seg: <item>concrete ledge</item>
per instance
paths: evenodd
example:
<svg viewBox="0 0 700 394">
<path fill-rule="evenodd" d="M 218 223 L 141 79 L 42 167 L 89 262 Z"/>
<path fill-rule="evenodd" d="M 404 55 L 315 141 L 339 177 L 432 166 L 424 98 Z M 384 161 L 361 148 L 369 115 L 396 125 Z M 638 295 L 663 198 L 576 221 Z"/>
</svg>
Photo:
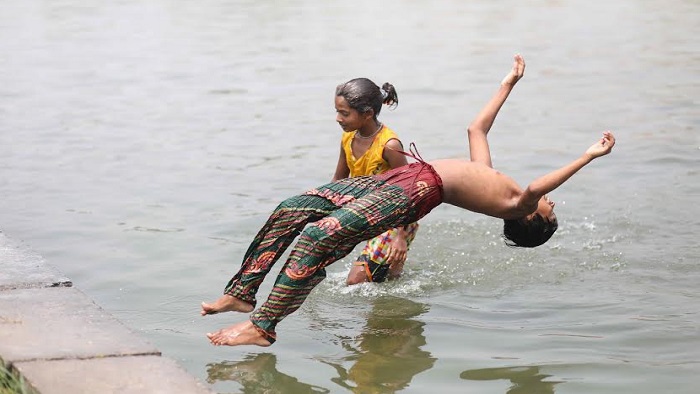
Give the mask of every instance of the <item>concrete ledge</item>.
<svg viewBox="0 0 700 394">
<path fill-rule="evenodd" d="M 160 351 L 146 340 L 140 337 L 93 302 L 56 269 L 48 266 L 42 258 L 6 237 L 0 231 L 0 363 L 20 373 L 31 388 L 42 394 L 87 393 L 213 393 L 208 387 L 190 375 L 173 360 L 162 357 Z"/>
<path fill-rule="evenodd" d="M 7 289 L 44 287 L 71 286 L 71 281 L 54 268 L 47 265 L 42 257 L 24 248 L 19 244 L 9 239 L 0 231 L 0 265 L 2 268 L 0 271 L 0 291 Z"/>
<path fill-rule="evenodd" d="M 0 349 L 0 355 L 7 362 L 62 359 L 66 358 L 79 359 L 114 356 L 135 355 L 160 355 L 159 351 L 145 340 L 136 336 L 121 323 L 96 305 L 80 291 L 74 288 L 62 287 L 10 290 L 0 292 Z"/>
<path fill-rule="evenodd" d="M 42 393 L 147 393 L 151 394 L 192 393 L 211 393 L 208 389 L 191 377 L 178 365 L 171 359 L 155 356 L 134 356 L 85 360 L 36 361 L 15 363 L 14 367 L 32 384 L 33 388 Z"/>
</svg>

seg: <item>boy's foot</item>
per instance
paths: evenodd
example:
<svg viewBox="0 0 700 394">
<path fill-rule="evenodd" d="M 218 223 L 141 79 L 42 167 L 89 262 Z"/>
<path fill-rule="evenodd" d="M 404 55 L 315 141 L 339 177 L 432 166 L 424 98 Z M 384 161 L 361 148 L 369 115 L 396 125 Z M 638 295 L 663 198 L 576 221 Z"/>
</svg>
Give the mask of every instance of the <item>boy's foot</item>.
<svg viewBox="0 0 700 394">
<path fill-rule="evenodd" d="M 250 303 L 246 302 L 229 295 L 225 294 L 213 303 L 209 304 L 204 302 L 201 303 L 202 310 L 200 312 L 202 316 L 224 312 L 228 312 L 232 311 L 239 312 L 243 312 L 245 313 L 250 312 L 255 308 Z"/>
<path fill-rule="evenodd" d="M 228 346 L 247 345 L 255 345 L 265 347 L 272 345 L 269 341 L 265 339 L 261 333 L 256 329 L 250 320 L 236 324 L 213 333 L 208 333 L 206 334 L 212 344 L 218 346 L 224 345 Z"/>
</svg>

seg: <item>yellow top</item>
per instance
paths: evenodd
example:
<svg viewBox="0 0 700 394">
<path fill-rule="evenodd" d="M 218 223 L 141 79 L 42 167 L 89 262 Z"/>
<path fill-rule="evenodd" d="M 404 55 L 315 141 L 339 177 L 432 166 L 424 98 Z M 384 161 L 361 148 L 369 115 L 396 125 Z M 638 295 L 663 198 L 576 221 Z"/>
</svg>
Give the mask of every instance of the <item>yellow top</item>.
<svg viewBox="0 0 700 394">
<path fill-rule="evenodd" d="M 365 153 L 359 158 L 355 158 L 352 152 L 352 142 L 357 131 L 343 133 L 342 137 L 341 144 L 345 153 L 346 162 L 350 170 L 350 177 L 379 174 L 387 171 L 391 169 L 389 163 L 382 158 L 384 147 L 390 139 L 398 139 L 397 134 L 389 128 L 383 125 L 381 130 L 375 135 L 371 145 Z"/>
</svg>

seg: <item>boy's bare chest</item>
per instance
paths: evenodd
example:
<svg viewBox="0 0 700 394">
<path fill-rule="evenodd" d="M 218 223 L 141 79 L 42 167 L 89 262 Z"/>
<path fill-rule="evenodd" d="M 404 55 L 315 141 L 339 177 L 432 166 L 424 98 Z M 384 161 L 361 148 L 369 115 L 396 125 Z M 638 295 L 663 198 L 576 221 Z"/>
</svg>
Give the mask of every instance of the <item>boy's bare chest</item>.
<svg viewBox="0 0 700 394">
<path fill-rule="evenodd" d="M 442 178 L 445 192 L 445 202 L 473 211 L 499 217 L 510 207 L 514 195 L 519 188 L 513 179 L 502 173 L 486 166 L 471 162 L 450 162 L 436 163 L 435 167 Z"/>
</svg>

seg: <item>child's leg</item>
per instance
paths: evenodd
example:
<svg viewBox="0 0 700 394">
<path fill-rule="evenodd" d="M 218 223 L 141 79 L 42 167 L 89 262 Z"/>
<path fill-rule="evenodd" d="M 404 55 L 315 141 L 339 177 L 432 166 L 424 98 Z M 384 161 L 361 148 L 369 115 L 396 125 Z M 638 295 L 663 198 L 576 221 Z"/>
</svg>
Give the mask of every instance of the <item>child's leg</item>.
<svg viewBox="0 0 700 394">
<path fill-rule="evenodd" d="M 255 237 L 244 257 L 242 265 L 238 273 L 230 280 L 225 289 L 224 293 L 251 304 L 256 305 L 255 297 L 258 287 L 279 257 L 286 249 L 307 223 L 315 221 L 339 208 L 328 200 L 319 196 L 300 195 L 285 200 L 275 209 L 266 223 Z"/>
<path fill-rule="evenodd" d="M 352 265 L 346 279 L 346 285 L 352 285 L 367 282 L 373 282 L 373 277 L 370 265 L 371 260 L 370 256 L 383 252 L 377 250 L 377 245 L 381 244 L 381 240 L 385 238 L 391 230 L 387 231 L 388 232 L 383 233 L 378 236 L 368 240 L 363 250 Z"/>
<path fill-rule="evenodd" d="M 298 309 L 313 288 L 325 278 L 325 267 L 350 253 L 358 243 L 383 232 L 390 228 L 402 225 L 408 215 L 409 199 L 398 187 L 388 187 L 373 192 L 362 198 L 347 204 L 318 221 L 309 225 L 301 234 L 300 238 L 282 269 L 267 301 L 251 316 L 251 320 L 269 342 L 275 342 L 275 326 L 284 318 Z"/>
<path fill-rule="evenodd" d="M 240 271 L 231 279 L 227 285 L 224 293 L 255 306 L 255 295 L 259 286 L 273 265 L 307 223 L 319 220 L 343 205 L 356 200 L 376 189 L 382 183 L 369 177 L 355 177 L 341 180 L 327 184 L 311 190 L 304 194 L 287 199 L 279 205 L 256 236 L 246 252 Z"/>
</svg>

